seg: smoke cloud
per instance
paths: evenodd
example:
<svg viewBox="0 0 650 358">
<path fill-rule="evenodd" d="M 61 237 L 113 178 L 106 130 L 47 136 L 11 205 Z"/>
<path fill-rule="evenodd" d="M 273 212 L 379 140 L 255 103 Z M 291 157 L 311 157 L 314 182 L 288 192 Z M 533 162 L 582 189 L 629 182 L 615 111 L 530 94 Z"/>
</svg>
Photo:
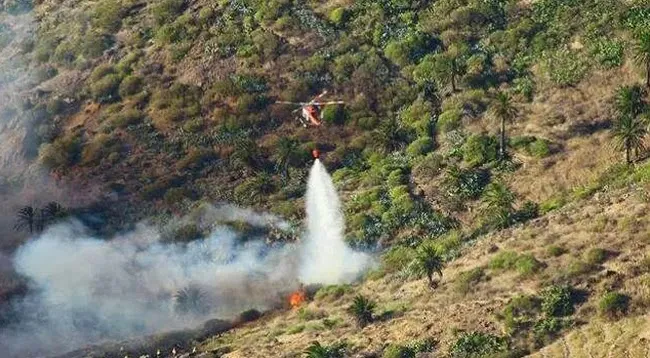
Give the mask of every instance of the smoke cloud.
<svg viewBox="0 0 650 358">
<path fill-rule="evenodd" d="M 17 271 L 30 279 L 30 294 L 19 300 L 15 300 L 3 310 L 5 317 L 0 316 L 0 327 L 4 319 L 5 326 L 0 331 L 0 351 L 6 357 L 48 356 L 95 343 L 193 327 L 211 318 L 230 318 L 247 309 L 267 310 L 286 300 L 286 294 L 298 287 L 300 282 L 326 284 L 352 282 L 370 262 L 367 255 L 353 252 L 343 241 L 344 223 L 336 191 L 324 167 L 317 160 L 310 174 L 307 195 L 307 231 L 299 242 L 270 246 L 262 240 L 246 240 L 228 227 L 216 223 L 240 220 L 254 226 L 286 230 L 290 226 L 279 218 L 230 205 L 202 208 L 200 217 L 191 219 L 210 230 L 208 238 L 186 244 L 162 243 L 160 231 L 141 223 L 134 231 L 106 240 L 92 237 L 79 222 L 70 222 L 51 227 L 39 237 L 18 249 L 13 258 Z M 183 292 L 188 300 L 182 300 Z"/>
</svg>

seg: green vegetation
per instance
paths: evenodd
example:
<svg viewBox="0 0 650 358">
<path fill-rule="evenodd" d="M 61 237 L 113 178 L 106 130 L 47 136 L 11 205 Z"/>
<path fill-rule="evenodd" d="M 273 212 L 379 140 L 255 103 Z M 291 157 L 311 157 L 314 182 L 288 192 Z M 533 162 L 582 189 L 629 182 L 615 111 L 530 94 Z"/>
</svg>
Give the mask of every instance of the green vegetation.
<svg viewBox="0 0 650 358">
<path fill-rule="evenodd" d="M 342 358 L 345 356 L 346 346 L 344 343 L 335 344 L 330 346 L 325 345 L 321 345 L 318 341 L 313 341 L 310 345 L 305 351 L 304 354 L 306 358 Z"/>
<path fill-rule="evenodd" d="M 479 267 L 471 270 L 460 273 L 454 280 L 454 290 L 462 295 L 464 295 L 471 292 L 475 285 L 479 283 L 485 277 L 485 273 L 483 269 Z"/>
<path fill-rule="evenodd" d="M 600 299 L 598 303 L 598 307 L 600 314 L 610 318 L 620 317 L 628 312 L 630 298 L 623 294 L 616 292 L 606 292 Z"/>
<path fill-rule="evenodd" d="M 456 358 L 474 358 L 492 356 L 496 355 L 498 353 L 507 351 L 508 347 L 507 339 L 489 334 L 480 332 L 471 332 L 462 334 L 450 349 L 450 356 Z"/>
<path fill-rule="evenodd" d="M 357 295 L 354 299 L 352 304 L 348 309 L 350 313 L 354 318 L 359 328 L 363 328 L 374 321 L 374 311 L 376 307 L 376 303 L 370 300 L 362 295 Z"/>
<path fill-rule="evenodd" d="M 441 277 L 442 277 L 443 260 L 438 252 L 434 247 L 427 245 L 422 245 L 418 250 L 416 257 L 416 270 L 423 273 L 428 279 L 429 287 L 434 288 L 436 285 L 433 279 L 433 274 L 436 273 Z"/>
<path fill-rule="evenodd" d="M 509 251 L 502 251 L 491 259 L 488 265 L 489 268 L 495 270 L 515 270 L 522 276 L 529 276 L 539 271 L 543 268 L 543 264 L 529 254 L 524 254 L 520 255 L 515 252 Z"/>
<path fill-rule="evenodd" d="M 494 102 L 490 108 L 491 116 L 500 122 L 500 129 L 499 156 L 502 160 L 506 158 L 506 123 L 514 120 L 518 114 L 518 111 L 514 105 L 510 95 L 504 92 L 499 92 L 496 96 Z"/>
<path fill-rule="evenodd" d="M 573 313 L 573 306 L 574 304 L 572 296 L 572 289 L 567 286 L 551 286 L 542 291 L 541 296 L 542 301 L 541 308 L 546 317 L 560 317 L 570 315 Z"/>
</svg>

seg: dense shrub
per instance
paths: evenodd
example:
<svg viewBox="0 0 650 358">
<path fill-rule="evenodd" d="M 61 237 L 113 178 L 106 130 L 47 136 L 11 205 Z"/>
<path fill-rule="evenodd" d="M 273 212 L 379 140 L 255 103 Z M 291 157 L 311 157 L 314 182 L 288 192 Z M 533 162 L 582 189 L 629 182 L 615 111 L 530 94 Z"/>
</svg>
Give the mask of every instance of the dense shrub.
<svg viewBox="0 0 650 358">
<path fill-rule="evenodd" d="M 627 313 L 629 306 L 630 298 L 623 294 L 616 292 L 608 292 L 601 297 L 598 304 L 599 311 L 601 314 L 610 318 L 614 318 L 619 317 Z"/>
<path fill-rule="evenodd" d="M 429 137 L 422 137 L 417 139 L 413 142 L 407 147 L 407 152 L 410 156 L 415 157 L 425 155 L 433 150 L 435 145 L 433 138 Z"/>
<path fill-rule="evenodd" d="M 82 146 L 81 138 L 77 135 L 69 135 L 69 136 L 58 138 L 52 143 L 48 143 L 41 146 L 39 150 L 39 159 L 41 163 L 50 168 L 54 168 L 73 165 L 80 159 Z"/>
<path fill-rule="evenodd" d="M 542 305 L 541 303 L 542 312 L 548 317 L 560 317 L 570 315 L 572 314 L 574 309 L 573 307 L 574 303 L 572 297 L 572 289 L 567 286 L 551 286 L 542 291 L 541 295 Z"/>
<path fill-rule="evenodd" d="M 461 111 L 457 109 L 451 109 L 446 111 L 445 111 L 439 115 L 437 122 L 437 128 L 440 132 L 445 133 L 457 129 L 461 126 Z"/>
<path fill-rule="evenodd" d="M 543 267 L 542 263 L 537 260 L 531 254 L 524 254 L 520 255 L 512 251 L 502 251 L 490 260 L 488 267 L 491 269 L 504 270 L 516 270 L 521 276 L 527 276 L 536 273 Z"/>
<path fill-rule="evenodd" d="M 123 98 L 139 93 L 141 91 L 143 82 L 141 77 L 135 75 L 131 75 L 124 78 L 121 83 L 119 87 L 119 95 Z"/>
<path fill-rule="evenodd" d="M 324 108 L 321 116 L 323 121 L 328 124 L 334 124 L 339 125 L 344 124 L 347 118 L 347 115 L 345 111 L 344 107 L 337 105 L 329 105 Z"/>
<path fill-rule="evenodd" d="M 120 77 L 116 74 L 108 74 L 100 79 L 91 83 L 90 86 L 90 91 L 95 100 L 102 102 L 110 102 L 114 101 L 118 99 L 118 91 L 121 81 Z"/>
<path fill-rule="evenodd" d="M 465 162 L 472 166 L 479 166 L 496 160 L 497 158 L 498 143 L 494 137 L 478 134 L 474 134 L 468 138 L 462 149 L 463 151 L 463 158 Z"/>
<path fill-rule="evenodd" d="M 384 351 L 382 357 L 385 358 L 415 358 L 416 352 L 410 347 L 405 346 L 397 344 L 390 344 Z"/>
<path fill-rule="evenodd" d="M 502 315 L 507 331 L 511 334 L 516 333 L 517 331 L 525 329 L 530 325 L 531 325 L 541 308 L 539 300 L 533 296 L 526 296 L 520 295 L 513 298 L 506 306 L 502 312 L 501 317 Z"/>
<path fill-rule="evenodd" d="M 137 109 L 131 108 L 133 109 L 128 109 L 121 112 L 111 118 L 111 124 L 117 127 L 123 128 L 140 123 L 143 120 L 144 116 L 143 112 Z"/>
<path fill-rule="evenodd" d="M 542 158 L 547 157 L 551 153 L 548 141 L 547 141 L 543 139 L 538 139 L 528 145 L 528 149 L 530 153 L 530 154 L 538 158 Z"/>
<path fill-rule="evenodd" d="M 463 333 L 452 346 L 450 350 L 451 357 L 456 358 L 475 358 L 492 356 L 498 353 L 507 351 L 508 347 L 508 343 L 506 339 L 486 333 L 479 332 Z"/>
<path fill-rule="evenodd" d="M 478 267 L 471 270 L 462 272 L 457 276 L 454 282 L 454 290 L 462 295 L 469 293 L 474 287 L 477 284 L 483 280 L 485 276 L 484 269 Z"/>
<path fill-rule="evenodd" d="M 173 22 L 175 19 L 181 12 L 184 6 L 185 0 L 164 0 L 154 4 L 151 9 L 154 19 L 159 25 L 163 25 L 170 22 Z"/>
<path fill-rule="evenodd" d="M 349 14 L 346 8 L 342 7 L 337 7 L 330 11 L 329 15 L 328 16 L 329 21 L 333 23 L 335 25 L 340 27 L 343 26 L 348 19 L 348 14 Z"/>
<path fill-rule="evenodd" d="M 591 248 L 585 255 L 585 262 L 590 265 L 597 265 L 601 264 L 606 261 L 608 254 L 609 253 L 605 250 L 600 248 Z"/>
<path fill-rule="evenodd" d="M 544 62 L 544 66 L 550 79 L 556 84 L 563 87 L 576 85 L 585 75 L 589 67 L 582 55 L 574 51 L 565 48 L 545 55 Z"/>
</svg>

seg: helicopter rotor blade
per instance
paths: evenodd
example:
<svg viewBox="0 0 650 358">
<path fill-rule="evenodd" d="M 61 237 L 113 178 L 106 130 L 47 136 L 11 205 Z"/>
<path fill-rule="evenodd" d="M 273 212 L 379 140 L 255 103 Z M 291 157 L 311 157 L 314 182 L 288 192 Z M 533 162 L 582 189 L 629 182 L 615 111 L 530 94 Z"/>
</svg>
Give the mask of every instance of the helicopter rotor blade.
<svg viewBox="0 0 650 358">
<path fill-rule="evenodd" d="M 299 102 L 281 101 L 277 101 L 274 103 L 279 104 L 286 104 L 299 105 L 301 106 L 309 104 L 304 102 Z"/>
<path fill-rule="evenodd" d="M 330 101 L 328 102 L 314 102 L 311 104 L 318 105 L 326 105 L 341 104 L 345 104 L 345 102 L 343 101 Z"/>
</svg>

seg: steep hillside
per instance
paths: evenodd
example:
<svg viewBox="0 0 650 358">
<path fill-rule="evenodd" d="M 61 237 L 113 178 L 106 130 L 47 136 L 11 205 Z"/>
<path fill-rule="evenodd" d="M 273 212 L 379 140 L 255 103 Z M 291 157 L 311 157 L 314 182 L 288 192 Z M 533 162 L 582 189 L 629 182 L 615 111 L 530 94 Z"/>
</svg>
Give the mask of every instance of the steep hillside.
<svg viewBox="0 0 650 358">
<path fill-rule="evenodd" d="M 295 221 L 301 217 L 303 186 L 310 149 L 318 147 L 343 188 L 349 189 L 348 222 L 350 243 L 368 248 L 391 237 L 408 238 L 402 227 L 415 226 L 419 235 L 434 236 L 461 222 L 475 221 L 468 212 L 490 181 L 505 181 L 521 203 L 529 200 L 542 204 L 603 171 L 615 161 L 605 130 L 612 126 L 612 100 L 618 87 L 640 82 L 643 66 L 633 61 L 638 35 L 645 30 L 645 4 L 616 2 L 502 1 L 261 2 L 257 1 L 216 2 L 170 0 L 155 2 L 133 1 L 77 1 L 35 3 L 35 38 L 23 47 L 32 58 L 39 83 L 18 113 L 36 128 L 34 142 L 41 143 L 38 158 L 63 183 L 77 187 L 100 184 L 108 205 L 122 220 L 112 220 L 115 227 L 156 215 L 163 223 L 169 216 L 187 212 L 207 201 L 226 201 L 265 208 Z M 331 98 L 346 101 L 345 106 L 325 108 L 322 127 L 301 127 L 291 106 L 273 104 L 277 100 L 307 100 L 327 89 Z M 498 92 L 507 93 L 518 113 L 507 126 L 512 162 L 497 166 L 498 120 L 490 114 Z"/>
<path fill-rule="evenodd" d="M 298 310 L 266 312 L 259 320 L 214 337 L 201 330 L 197 349 L 209 355 L 239 357 L 299 356 L 315 340 L 331 358 L 344 349 L 350 353 L 404 358 L 427 353 L 464 357 L 535 354 L 543 356 L 646 356 L 650 274 L 647 209 L 649 172 L 645 145 L 650 115 L 650 3 L 645 0 L 379 0 L 233 0 L 11 0 L 0 4 L 0 96 L 0 201 L 0 228 L 13 233 L 0 243 L 0 306 L 28 291 L 29 281 L 14 272 L 11 256 L 49 225 L 33 225 L 41 210 L 21 217 L 23 225 L 13 225 L 22 206 L 40 207 L 55 198 L 88 227 L 89 239 L 119 236 L 146 220 L 163 246 L 186 248 L 210 237 L 215 226 L 226 225 L 235 232 L 231 250 L 245 247 L 251 237 L 265 236 L 260 251 L 300 241 L 306 182 L 313 149 L 318 149 L 344 203 L 346 242 L 353 248 L 371 253 L 381 264 L 355 285 L 323 288 Z M 289 223 L 262 229 L 237 217 L 203 220 L 205 209 L 224 202 L 276 214 Z M 306 102 L 327 91 L 326 99 L 346 102 L 322 107 L 322 125 L 302 127 L 295 106 L 278 102 Z M 348 309 L 358 293 L 376 302 L 375 320 L 364 328 L 357 327 Z M 9 314 L 0 317 L 0 326 L 12 321 Z M 44 184 L 28 185 L 35 176 Z M 174 292 L 161 291 L 171 301 Z M 57 188 L 53 197 L 45 187 Z"/>
<path fill-rule="evenodd" d="M 392 272 L 384 275 L 370 274 L 366 282 L 353 286 L 326 287 L 316 293 L 314 300 L 293 311 L 273 314 L 247 326 L 202 343 L 199 350 L 229 352 L 225 357 L 298 357 L 314 340 L 328 346 L 344 341 L 351 357 L 362 353 L 388 357 L 391 345 L 408 346 L 414 342 L 432 341 L 432 356 L 462 356 L 460 349 L 472 350 L 472 344 L 459 344 L 464 334 L 475 332 L 505 339 L 492 353 L 507 351 L 513 356 L 528 352 L 541 357 L 646 357 L 648 353 L 648 331 L 650 296 L 650 222 L 646 215 L 648 208 L 646 184 L 599 193 L 592 199 L 577 202 L 543 218 L 485 237 L 461 250 L 459 258 L 449 262 L 436 289 L 430 289 L 424 280 L 408 279 L 408 258 L 385 260 L 380 270 Z M 360 293 L 377 302 L 376 321 L 364 328 L 358 328 L 348 310 L 353 298 Z M 603 304 L 603 297 L 612 291 L 626 296 L 621 307 Z M 493 346 L 478 339 L 478 349 L 488 355 Z M 568 292 L 563 299 L 551 293 L 553 289 Z M 561 313 L 564 304 L 568 309 Z"/>
</svg>

